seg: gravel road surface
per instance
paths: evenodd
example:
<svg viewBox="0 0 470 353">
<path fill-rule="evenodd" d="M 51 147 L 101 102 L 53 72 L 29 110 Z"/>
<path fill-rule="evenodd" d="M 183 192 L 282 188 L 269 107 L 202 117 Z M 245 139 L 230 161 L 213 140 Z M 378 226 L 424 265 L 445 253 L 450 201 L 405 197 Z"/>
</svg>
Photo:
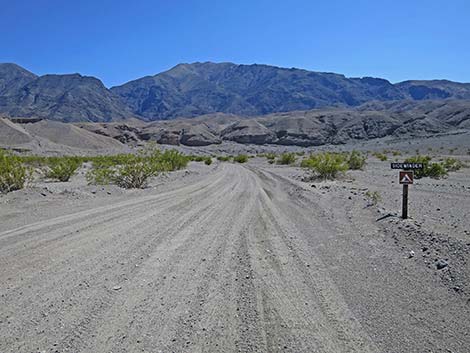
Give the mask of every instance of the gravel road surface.
<svg viewBox="0 0 470 353">
<path fill-rule="evenodd" d="M 0 228 L 0 353 L 73 352 L 342 352 L 448 352 L 461 353 L 470 352 L 470 305 L 465 296 L 453 292 L 432 271 L 407 257 L 385 234 L 368 209 L 350 211 L 347 199 L 334 199 L 324 190 L 288 178 L 268 168 L 223 163 L 217 165 L 206 177 L 162 191 L 150 190 L 135 197 L 74 210 L 72 206 L 62 215 L 49 217 L 16 227 Z"/>
</svg>

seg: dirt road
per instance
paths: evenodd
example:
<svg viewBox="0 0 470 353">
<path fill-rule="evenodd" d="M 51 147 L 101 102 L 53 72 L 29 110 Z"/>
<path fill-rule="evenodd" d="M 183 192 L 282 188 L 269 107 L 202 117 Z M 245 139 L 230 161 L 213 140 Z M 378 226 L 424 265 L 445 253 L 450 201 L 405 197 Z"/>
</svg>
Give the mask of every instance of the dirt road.
<svg viewBox="0 0 470 353">
<path fill-rule="evenodd" d="M 267 169 L 223 163 L 205 178 L 194 183 L 109 204 L 45 219 L 17 228 L 0 230 L 0 352 L 314 352 L 470 352 L 470 306 L 466 299 L 449 291 L 429 270 L 410 260 L 384 235 L 367 210 L 353 211 L 346 200 L 334 199 L 324 192 L 296 182 Z"/>
</svg>

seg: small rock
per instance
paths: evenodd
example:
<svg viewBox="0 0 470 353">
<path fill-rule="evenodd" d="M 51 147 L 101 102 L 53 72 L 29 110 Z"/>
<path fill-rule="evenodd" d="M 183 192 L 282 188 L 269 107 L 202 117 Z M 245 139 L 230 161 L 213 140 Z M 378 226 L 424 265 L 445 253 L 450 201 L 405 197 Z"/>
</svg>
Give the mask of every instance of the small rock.
<svg viewBox="0 0 470 353">
<path fill-rule="evenodd" d="M 436 267 L 439 271 L 440 270 L 448 266 L 448 262 L 442 259 L 439 259 L 436 263 Z"/>
<path fill-rule="evenodd" d="M 409 253 L 409 258 L 411 258 L 415 256 L 415 253 L 412 249 Z"/>
<path fill-rule="evenodd" d="M 121 289 L 122 287 L 118 285 L 117 285 L 113 287 L 113 290 L 117 290 L 116 291 Z"/>
</svg>

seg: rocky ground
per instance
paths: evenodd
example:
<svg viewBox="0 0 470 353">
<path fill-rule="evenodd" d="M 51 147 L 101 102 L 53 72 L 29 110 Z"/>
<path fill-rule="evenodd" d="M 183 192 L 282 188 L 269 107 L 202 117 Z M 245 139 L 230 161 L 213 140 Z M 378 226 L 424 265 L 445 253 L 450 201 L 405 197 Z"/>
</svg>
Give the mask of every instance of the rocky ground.
<svg viewBox="0 0 470 353">
<path fill-rule="evenodd" d="M 0 196 L 0 352 L 370 352 L 468 352 L 470 345 L 470 219 L 470 169 L 463 169 L 442 180 L 420 179 L 410 189 L 410 220 L 399 218 L 401 188 L 397 182 L 397 172 L 390 169 L 389 163 L 370 157 L 365 171 L 350 172 L 338 181 L 311 181 L 305 171 L 296 167 L 271 165 L 261 158 L 250 159 L 247 164 L 215 163 L 210 166 L 192 162 L 187 169 L 158 177 L 144 190 L 130 191 L 111 186 L 99 187 L 87 185 L 84 175 L 86 166 L 68 183 L 37 182 L 28 189 Z M 367 191 L 377 191 L 381 198 L 375 206 L 367 195 Z"/>
</svg>

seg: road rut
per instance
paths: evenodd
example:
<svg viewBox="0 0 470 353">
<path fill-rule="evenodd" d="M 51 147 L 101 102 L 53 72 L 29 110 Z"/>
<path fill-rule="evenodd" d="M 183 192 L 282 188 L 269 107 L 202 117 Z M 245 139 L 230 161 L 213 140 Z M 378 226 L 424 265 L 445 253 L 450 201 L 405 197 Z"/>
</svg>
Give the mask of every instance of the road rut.
<svg viewBox="0 0 470 353">
<path fill-rule="evenodd" d="M 332 352 L 422 352 L 426 345 L 443 351 L 447 347 L 461 347 L 469 342 L 465 325 L 448 337 L 436 337 L 431 328 L 427 330 L 399 317 L 400 313 L 419 306 L 420 297 L 410 300 L 399 290 L 409 278 L 388 284 L 398 293 L 366 288 L 375 280 L 380 284 L 393 268 L 370 269 L 367 261 L 359 259 L 369 256 L 356 234 L 345 240 L 343 235 L 354 228 L 338 211 L 322 204 L 317 195 L 270 171 L 224 162 L 203 180 L 162 193 L 151 193 L 121 202 L 40 221 L 14 229 L 0 231 L 0 352 Z M 397 316 L 380 309 L 380 302 L 389 311 L 397 310 Z M 440 288 L 437 296 L 444 300 L 447 294 Z M 424 323 L 432 324 L 432 311 Z M 388 327 L 384 326 L 382 315 L 387 315 Z M 423 337 L 413 342 L 414 335 Z"/>
</svg>

